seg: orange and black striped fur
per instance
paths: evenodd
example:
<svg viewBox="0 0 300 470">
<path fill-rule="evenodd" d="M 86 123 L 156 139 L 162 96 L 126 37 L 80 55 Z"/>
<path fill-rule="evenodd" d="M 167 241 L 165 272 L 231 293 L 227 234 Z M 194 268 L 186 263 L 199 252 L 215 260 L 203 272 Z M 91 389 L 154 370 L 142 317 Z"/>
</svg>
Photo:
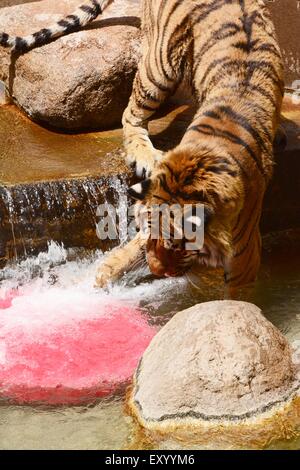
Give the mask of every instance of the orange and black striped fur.
<svg viewBox="0 0 300 470">
<path fill-rule="evenodd" d="M 148 263 L 152 272 L 158 275 L 180 275 L 197 263 L 224 267 L 226 285 L 232 290 L 255 280 L 260 265 L 261 243 L 259 225 L 264 194 L 273 171 L 273 144 L 278 124 L 283 94 L 283 72 L 281 55 L 270 16 L 263 0 L 144 0 L 143 5 L 143 28 L 144 32 L 143 55 L 135 80 L 131 99 L 123 118 L 125 144 L 129 163 L 135 163 L 139 174 L 152 172 L 150 178 L 131 188 L 131 195 L 150 208 L 153 204 L 166 203 L 193 204 L 204 203 L 206 214 L 204 249 L 193 252 L 185 252 L 182 242 L 174 241 L 171 245 L 163 239 L 145 241 L 139 236 L 128 245 L 113 252 L 100 268 L 97 281 L 101 286 L 127 268 L 125 260 L 134 258 L 134 252 L 146 248 Z M 147 135 L 147 121 L 161 104 L 183 80 L 189 83 L 198 104 L 198 111 L 179 145 L 162 157 L 153 147 Z"/>
<path fill-rule="evenodd" d="M 195 252 L 185 252 L 183 244 L 174 240 L 168 243 L 163 239 L 146 241 L 139 236 L 126 246 L 113 252 L 99 270 L 97 282 L 101 285 L 116 277 L 146 248 L 148 262 L 152 271 L 160 276 L 181 274 L 197 263 L 224 267 L 225 280 L 229 287 L 241 286 L 255 280 L 259 268 L 261 245 L 259 226 L 263 197 L 273 169 L 273 144 L 278 124 L 283 93 L 283 73 L 281 56 L 274 29 L 264 0 L 142 0 L 142 26 L 143 32 L 142 55 L 129 104 L 123 115 L 124 140 L 128 164 L 135 164 L 137 175 L 148 176 L 147 180 L 131 189 L 131 194 L 150 208 L 153 203 L 205 204 L 206 221 L 204 248 Z M 198 105 L 198 109 L 180 144 L 165 155 L 153 147 L 147 132 L 147 121 L 183 81 L 190 86 Z M 112 0 L 89 0 L 86 5 L 79 8 L 76 13 L 59 22 L 52 28 L 45 29 L 26 38 L 12 38 L 5 33 L 0 34 L 0 44 L 22 52 L 79 28 L 96 17 Z"/>
</svg>

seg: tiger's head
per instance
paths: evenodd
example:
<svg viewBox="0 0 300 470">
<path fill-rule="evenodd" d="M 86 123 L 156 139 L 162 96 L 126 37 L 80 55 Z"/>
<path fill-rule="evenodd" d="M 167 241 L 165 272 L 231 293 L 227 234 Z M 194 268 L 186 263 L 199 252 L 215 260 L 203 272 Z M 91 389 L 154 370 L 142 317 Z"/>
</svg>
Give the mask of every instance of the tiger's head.
<svg viewBox="0 0 300 470">
<path fill-rule="evenodd" d="M 199 263 L 214 267 L 223 266 L 225 257 L 231 254 L 231 227 L 242 206 L 244 197 L 242 180 L 235 163 L 229 156 L 218 153 L 212 149 L 187 146 L 180 146 L 166 154 L 157 166 L 151 177 L 131 187 L 128 192 L 137 202 L 135 207 L 137 223 L 140 227 L 147 222 L 147 262 L 152 273 L 160 277 L 179 276 L 190 270 L 194 265 Z M 197 230 L 204 230 L 204 236 L 203 243 L 198 246 L 196 242 L 197 237 L 186 239 L 177 225 L 179 218 L 171 217 L 170 221 L 169 238 L 165 236 L 164 224 L 159 224 L 158 236 L 152 238 L 153 208 L 161 205 L 181 207 L 182 226 L 191 226 L 189 233 L 197 234 Z M 202 208 L 203 220 L 197 216 L 196 209 L 200 204 Z M 195 243 L 192 250 L 187 248 L 187 243 Z"/>
</svg>

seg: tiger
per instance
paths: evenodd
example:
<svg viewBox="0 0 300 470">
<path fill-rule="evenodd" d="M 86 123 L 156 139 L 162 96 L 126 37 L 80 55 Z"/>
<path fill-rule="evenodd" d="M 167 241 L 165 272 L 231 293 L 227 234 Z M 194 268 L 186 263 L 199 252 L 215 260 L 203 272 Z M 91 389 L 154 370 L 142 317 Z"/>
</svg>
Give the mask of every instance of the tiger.
<svg viewBox="0 0 300 470">
<path fill-rule="evenodd" d="M 129 195 L 136 200 L 137 214 L 141 206 L 149 213 L 154 204 L 204 206 L 204 243 L 197 250 L 186 250 L 186 239 L 165 239 L 162 231 L 156 239 L 138 234 L 129 243 L 112 251 L 99 268 L 96 284 L 101 287 L 120 276 L 139 258 L 145 258 L 152 273 L 159 277 L 183 275 L 197 265 L 219 267 L 224 270 L 224 282 L 229 291 L 254 282 L 259 271 L 261 256 L 260 218 L 265 191 L 272 176 L 274 164 L 273 148 L 279 123 L 281 106 L 284 93 L 283 62 L 273 23 L 264 0 L 142 0 L 141 28 L 142 32 L 142 55 L 134 81 L 130 99 L 122 119 L 126 161 L 143 180 L 129 188 Z M 154 147 L 149 137 L 148 124 L 154 114 L 182 83 L 189 88 L 196 103 L 196 112 L 180 143 L 171 150 L 164 153 Z M 46 28 L 25 38 L 12 38 L 6 33 L 0 34 L 0 44 L 20 53 L 76 30 L 95 19 L 113 0 L 90 0 L 73 14 L 60 21 L 52 28 Z M 201 222 L 194 217 L 193 224 L 200 227 Z"/>
</svg>

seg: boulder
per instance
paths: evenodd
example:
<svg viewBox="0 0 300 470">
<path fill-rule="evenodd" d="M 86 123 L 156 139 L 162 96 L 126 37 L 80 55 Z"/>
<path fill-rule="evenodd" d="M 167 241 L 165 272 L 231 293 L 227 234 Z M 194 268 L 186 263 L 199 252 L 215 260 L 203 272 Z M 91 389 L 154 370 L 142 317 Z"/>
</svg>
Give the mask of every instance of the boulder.
<svg viewBox="0 0 300 470">
<path fill-rule="evenodd" d="M 51 127 L 73 131 L 81 129 L 108 128 L 118 125 L 129 98 L 140 52 L 139 44 L 140 32 L 140 0 L 118 0 L 101 16 L 83 30 L 69 35 L 15 58 L 5 48 L 0 48 L 0 80 L 4 81 L 10 95 L 16 103 L 29 117 L 38 122 Z M 0 30 L 13 35 L 24 36 L 51 25 L 66 15 L 71 14 L 84 0 L 44 0 L 36 3 L 28 3 L 0 10 Z"/>
<path fill-rule="evenodd" d="M 142 358 L 134 378 L 134 383 L 129 399 L 129 409 L 139 424 L 152 440 L 172 439 L 182 443 L 220 447 L 264 447 L 271 440 L 290 437 L 300 425 L 300 365 L 293 356 L 290 345 L 282 334 L 262 315 L 260 309 L 254 305 L 245 302 L 231 301 L 215 301 L 197 305 L 179 313 L 155 336 Z"/>
</svg>

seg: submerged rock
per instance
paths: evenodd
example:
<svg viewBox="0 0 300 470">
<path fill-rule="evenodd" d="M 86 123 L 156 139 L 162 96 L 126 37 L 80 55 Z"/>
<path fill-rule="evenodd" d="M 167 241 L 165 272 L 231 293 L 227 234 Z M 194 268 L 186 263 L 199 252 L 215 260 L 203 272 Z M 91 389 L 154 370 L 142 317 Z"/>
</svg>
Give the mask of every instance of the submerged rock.
<svg viewBox="0 0 300 470">
<path fill-rule="evenodd" d="M 216 301 L 197 305 L 179 313 L 157 334 L 144 354 L 135 375 L 133 388 L 129 400 L 130 411 L 153 441 L 159 441 L 164 439 L 196 444 L 200 446 L 221 447 L 235 446 L 262 447 L 272 440 L 291 437 L 300 424 L 300 364 L 293 362 L 291 349 L 286 339 L 261 313 L 259 308 L 249 303 L 232 301 Z"/>
<path fill-rule="evenodd" d="M 33 50 L 17 58 L 11 57 L 10 52 L 0 47 L 0 80 L 4 81 L 9 92 L 19 107 L 34 120 L 56 128 L 71 130 L 98 128 L 110 128 L 119 124 L 130 95 L 139 56 L 139 30 L 140 0 L 118 0 L 103 15 L 82 31 L 61 38 L 47 45 Z M 71 13 L 81 4 L 83 0 L 63 0 L 59 2 L 51 0 L 44 0 L 39 2 L 26 4 L 0 10 L 0 31 L 6 31 L 10 34 L 22 36 L 32 33 L 42 28 L 50 26 L 63 17 Z"/>
</svg>

